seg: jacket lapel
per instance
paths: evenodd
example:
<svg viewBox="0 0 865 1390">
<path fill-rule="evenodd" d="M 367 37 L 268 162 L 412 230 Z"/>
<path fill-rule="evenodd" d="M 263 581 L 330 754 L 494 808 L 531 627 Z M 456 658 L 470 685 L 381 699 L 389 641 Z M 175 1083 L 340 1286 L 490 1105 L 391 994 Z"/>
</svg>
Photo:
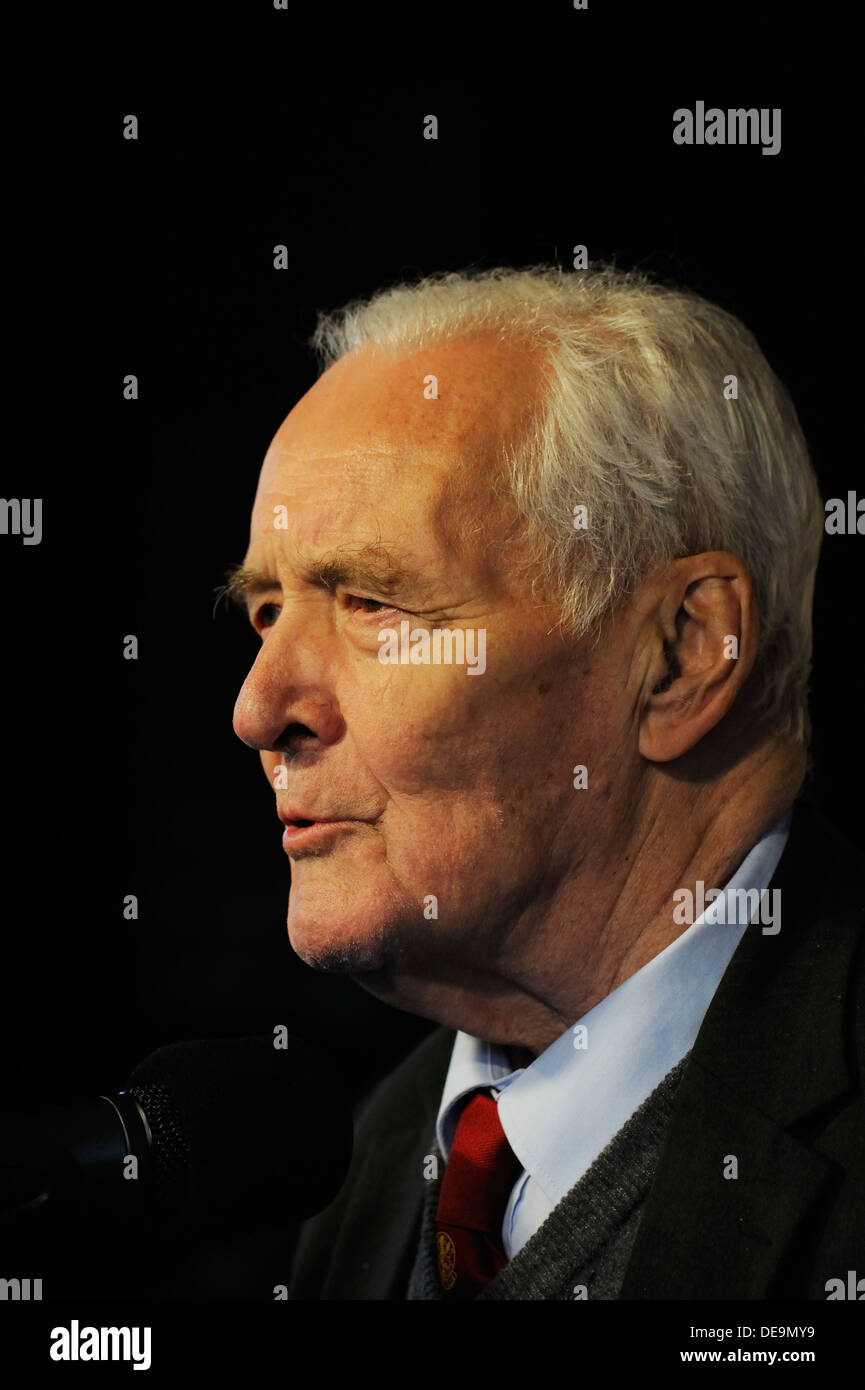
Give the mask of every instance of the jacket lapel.
<svg viewBox="0 0 865 1390">
<path fill-rule="evenodd" d="M 358 1127 L 354 1157 L 347 1181 L 336 1203 L 309 1225 L 307 1238 L 318 1249 L 328 1247 L 327 1272 L 322 1290 L 312 1295 L 323 1299 L 368 1300 L 401 1300 L 407 1297 L 408 1284 L 417 1249 L 423 1202 L 427 1186 L 425 1160 L 434 1141 L 435 1120 L 455 1035 L 452 1030 L 437 1027 L 378 1090 Z M 295 1297 L 306 1296 L 299 1287 Z"/>
<path fill-rule="evenodd" d="M 856 868 L 819 812 L 806 800 L 796 805 L 790 836 L 771 887 L 781 889 L 781 932 L 763 936 L 758 922 L 748 928 L 707 1012 L 675 1101 L 670 1129 L 643 1215 L 620 1297 L 624 1299 L 759 1299 L 769 1297 L 798 1233 L 839 1172 L 836 1164 L 809 1144 L 809 1136 L 856 1091 L 856 1081 L 842 1042 L 853 960 L 861 930 Z"/>
<path fill-rule="evenodd" d="M 772 1118 L 739 1098 L 726 1083 L 692 1060 L 677 1094 L 673 1124 L 644 1212 L 620 1297 L 624 1299 L 764 1299 L 788 1251 L 792 1235 L 831 1179 L 836 1166 L 799 1142 Z"/>
</svg>

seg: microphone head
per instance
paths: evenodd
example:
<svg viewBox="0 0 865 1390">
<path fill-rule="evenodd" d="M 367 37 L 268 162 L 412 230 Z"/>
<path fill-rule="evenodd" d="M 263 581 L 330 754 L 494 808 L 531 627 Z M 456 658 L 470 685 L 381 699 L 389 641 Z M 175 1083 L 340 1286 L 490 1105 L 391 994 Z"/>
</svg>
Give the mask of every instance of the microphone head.
<svg viewBox="0 0 865 1390">
<path fill-rule="evenodd" d="M 352 1111 L 346 1088 L 337 1082 L 328 1063 L 307 1043 L 290 1037 L 277 1048 L 270 1036 L 180 1042 L 162 1047 L 137 1064 L 126 1086 L 143 1110 L 151 1132 L 157 1208 L 170 1219 L 201 1232 L 291 1223 L 317 1213 L 335 1197 L 346 1177 L 353 1146 Z"/>
</svg>

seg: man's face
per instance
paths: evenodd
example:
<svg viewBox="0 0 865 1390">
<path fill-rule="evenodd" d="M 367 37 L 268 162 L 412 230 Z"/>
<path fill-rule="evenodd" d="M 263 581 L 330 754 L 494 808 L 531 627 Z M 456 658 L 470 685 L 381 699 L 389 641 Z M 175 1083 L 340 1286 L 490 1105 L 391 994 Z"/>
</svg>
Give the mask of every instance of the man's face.
<svg viewBox="0 0 865 1390">
<path fill-rule="evenodd" d="M 575 764 L 586 764 L 603 781 L 623 715 L 616 674 L 596 651 L 589 656 L 557 631 L 558 605 L 532 596 L 532 548 L 500 486 L 499 449 L 520 437 L 539 386 L 536 362 L 525 349 L 477 335 L 400 358 L 364 350 L 339 361 L 307 393 L 282 424 L 266 456 L 254 505 L 247 565 L 271 582 L 249 598 L 249 612 L 263 643 L 237 700 L 233 727 L 243 741 L 258 748 L 281 817 L 332 824 L 289 829 L 283 844 L 292 863 L 288 929 L 292 947 L 310 965 L 348 971 L 393 1002 L 433 1016 L 437 980 L 478 980 L 508 969 L 509 953 L 524 951 L 531 922 L 585 852 L 587 829 L 573 775 Z M 468 664 L 381 662 L 379 632 L 408 621 L 411 632 L 447 628 L 485 636 L 485 670 L 472 675 Z M 438 379 L 438 399 L 424 395 L 429 373 Z"/>
</svg>

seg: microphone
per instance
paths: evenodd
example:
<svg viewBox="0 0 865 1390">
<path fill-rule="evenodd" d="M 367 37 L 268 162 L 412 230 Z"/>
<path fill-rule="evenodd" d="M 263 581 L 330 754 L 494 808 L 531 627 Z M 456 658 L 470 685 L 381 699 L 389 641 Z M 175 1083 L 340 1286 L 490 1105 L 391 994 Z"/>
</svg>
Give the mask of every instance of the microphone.
<svg viewBox="0 0 865 1390">
<path fill-rule="evenodd" d="M 292 1222 L 316 1214 L 333 1199 L 345 1180 L 353 1148 L 352 1112 L 348 1097 L 318 1053 L 303 1041 L 290 1037 L 278 1048 L 270 1036 L 180 1042 L 159 1048 L 135 1067 L 123 1091 L 0 1122 L 0 1210 L 8 1220 L 56 1203 L 97 1209 L 109 1216 L 144 1215 L 170 1228 L 201 1234 Z"/>
</svg>

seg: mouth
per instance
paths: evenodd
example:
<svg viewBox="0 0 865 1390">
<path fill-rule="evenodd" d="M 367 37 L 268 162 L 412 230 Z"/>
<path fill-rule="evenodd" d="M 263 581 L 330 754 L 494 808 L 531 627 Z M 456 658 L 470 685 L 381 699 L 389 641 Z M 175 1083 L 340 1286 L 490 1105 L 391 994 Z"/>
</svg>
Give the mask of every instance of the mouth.
<svg viewBox="0 0 865 1390">
<path fill-rule="evenodd" d="M 302 850 L 313 850 L 324 846 L 343 832 L 358 824 L 354 819 L 315 819 L 301 816 L 281 815 L 284 826 L 282 844 L 287 853 L 295 854 Z"/>
</svg>

